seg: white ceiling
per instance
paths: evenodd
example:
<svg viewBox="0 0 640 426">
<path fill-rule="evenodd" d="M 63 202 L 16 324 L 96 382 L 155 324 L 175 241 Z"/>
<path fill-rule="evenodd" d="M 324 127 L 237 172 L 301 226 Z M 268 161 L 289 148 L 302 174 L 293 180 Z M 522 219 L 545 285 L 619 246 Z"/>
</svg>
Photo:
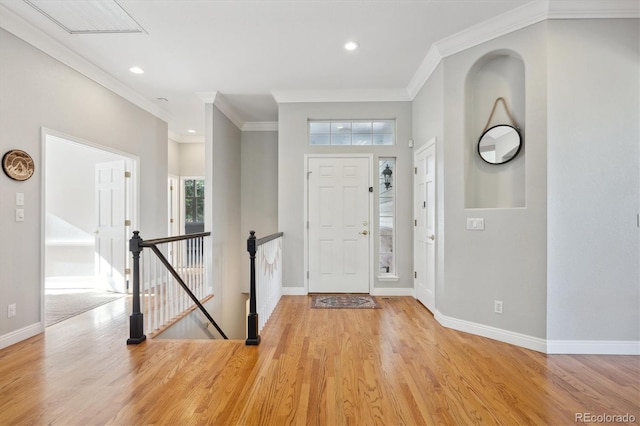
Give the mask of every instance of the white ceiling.
<svg viewBox="0 0 640 426">
<path fill-rule="evenodd" d="M 170 132 L 188 138 L 187 129 L 193 129 L 201 136 L 204 132 L 204 107 L 199 92 L 218 92 L 239 114 L 243 122 L 277 122 L 277 105 L 272 94 L 313 93 L 352 91 L 376 93 L 392 93 L 409 98 L 407 88 L 433 44 L 481 22 L 529 3 L 534 0 L 240 0 L 118 0 L 119 4 L 143 27 L 146 33 L 134 34 L 70 34 L 21 0 L 0 0 L 1 5 L 121 83 L 157 106 L 169 123 Z M 361 47 L 352 53 L 342 47 L 347 40 L 357 40 Z M 128 69 L 135 65 L 145 70 L 143 75 L 132 74 Z"/>
</svg>

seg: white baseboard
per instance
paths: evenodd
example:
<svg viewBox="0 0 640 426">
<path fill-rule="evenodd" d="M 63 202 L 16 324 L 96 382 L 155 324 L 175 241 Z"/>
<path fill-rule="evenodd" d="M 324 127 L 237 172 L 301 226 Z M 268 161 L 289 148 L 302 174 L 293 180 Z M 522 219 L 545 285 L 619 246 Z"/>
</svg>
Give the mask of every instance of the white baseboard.
<svg viewBox="0 0 640 426">
<path fill-rule="evenodd" d="M 308 294 L 305 288 L 303 287 L 282 287 L 282 295 L 285 296 L 297 296 L 306 295 Z"/>
<path fill-rule="evenodd" d="M 454 318 L 443 315 L 440 311 L 436 310 L 434 317 L 440 324 L 446 327 L 503 342 L 545 353 L 547 350 L 547 340 L 501 329 L 494 327 Z"/>
<path fill-rule="evenodd" d="M 547 340 L 547 353 L 552 354 L 586 354 L 609 355 L 640 355 L 640 341 L 590 341 L 568 340 Z"/>
<path fill-rule="evenodd" d="M 8 333 L 4 335 L 0 336 L 0 349 L 2 349 L 34 336 L 35 336 L 44 332 L 44 328 L 43 324 L 39 322 L 15 331 Z"/>
<path fill-rule="evenodd" d="M 370 293 L 373 296 L 406 296 L 415 297 L 415 292 L 413 288 L 373 288 Z"/>
</svg>

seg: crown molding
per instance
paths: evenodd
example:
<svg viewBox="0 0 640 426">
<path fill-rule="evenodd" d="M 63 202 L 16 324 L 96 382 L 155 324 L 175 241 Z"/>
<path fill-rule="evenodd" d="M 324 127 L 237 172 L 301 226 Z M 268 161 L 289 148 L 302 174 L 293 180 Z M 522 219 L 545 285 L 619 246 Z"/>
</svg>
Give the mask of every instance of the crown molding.
<svg viewBox="0 0 640 426">
<path fill-rule="evenodd" d="M 438 50 L 443 58 L 486 42 L 542 21 L 547 18 L 549 5 L 548 1 L 542 0 L 529 3 L 505 13 L 496 16 L 441 40 L 435 43 Z"/>
<path fill-rule="evenodd" d="M 611 19 L 640 18 L 640 2 L 637 0 L 604 0 L 596 1 L 574 0 L 565 0 L 561 1 L 549 1 L 548 19 Z"/>
<path fill-rule="evenodd" d="M 411 100 L 406 89 L 399 88 L 397 89 L 365 89 L 343 90 L 295 90 L 291 91 L 285 90 L 274 90 L 271 93 L 277 103 L 302 103 L 325 102 L 386 102 L 407 101 Z"/>
<path fill-rule="evenodd" d="M 278 132 L 278 122 L 245 122 L 241 130 L 244 131 L 273 131 Z"/>
<path fill-rule="evenodd" d="M 203 136 L 199 135 L 181 135 L 170 130 L 169 130 L 168 134 L 168 138 L 173 141 L 179 143 L 204 143 L 205 141 Z"/>
<path fill-rule="evenodd" d="M 196 95 L 205 103 L 210 103 L 215 105 L 229 120 L 233 122 L 238 129 L 242 129 L 245 123 L 240 114 L 228 101 L 220 92 L 216 91 L 210 92 L 197 92 Z"/>
<path fill-rule="evenodd" d="M 436 45 L 432 45 L 429 50 L 418 69 L 409 83 L 407 87 L 407 91 L 411 100 L 415 98 L 420 90 L 437 67 L 442 59 L 442 56 Z"/>
<path fill-rule="evenodd" d="M 636 0 L 602 0 L 598 1 L 578 0 L 537 0 L 473 26 L 437 42 L 432 45 L 423 61 L 406 88 L 412 101 L 442 60 L 446 57 L 526 27 L 548 19 L 601 19 L 624 18 L 640 18 L 640 2 Z"/>
<path fill-rule="evenodd" d="M 167 122 L 171 121 L 171 114 L 113 77 L 34 26 L 26 21 L 0 3 L 0 27 L 34 47 L 92 80 L 151 114 Z"/>
</svg>

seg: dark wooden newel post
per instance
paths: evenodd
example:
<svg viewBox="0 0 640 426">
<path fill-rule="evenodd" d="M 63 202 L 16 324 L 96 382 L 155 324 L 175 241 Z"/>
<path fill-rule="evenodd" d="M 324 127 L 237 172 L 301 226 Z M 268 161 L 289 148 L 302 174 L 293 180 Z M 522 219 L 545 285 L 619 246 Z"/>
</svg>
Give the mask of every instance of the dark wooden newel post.
<svg viewBox="0 0 640 426">
<path fill-rule="evenodd" d="M 250 231 L 250 237 L 247 241 L 247 250 L 250 255 L 250 311 L 248 315 L 248 336 L 246 340 L 246 345 L 260 345 L 260 337 L 258 333 L 258 317 L 256 305 L 256 281 L 255 260 L 257 248 L 255 233 L 255 231 Z"/>
<path fill-rule="evenodd" d="M 132 313 L 130 317 L 130 337 L 127 341 L 127 344 L 138 344 L 144 341 L 146 337 L 143 332 L 143 314 L 140 310 L 140 269 L 139 271 L 140 258 L 142 238 L 139 235 L 139 231 L 133 231 L 134 235 L 130 240 L 130 250 L 133 256 L 132 275 L 133 280 L 132 299 Z"/>
</svg>

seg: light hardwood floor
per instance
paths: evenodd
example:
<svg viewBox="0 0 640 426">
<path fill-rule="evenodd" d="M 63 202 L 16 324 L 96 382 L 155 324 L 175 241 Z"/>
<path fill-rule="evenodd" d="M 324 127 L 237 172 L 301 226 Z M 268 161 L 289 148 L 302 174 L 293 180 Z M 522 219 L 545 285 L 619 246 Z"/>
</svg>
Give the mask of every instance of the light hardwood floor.
<svg viewBox="0 0 640 426">
<path fill-rule="evenodd" d="M 305 296 L 283 297 L 262 334 L 262 345 L 246 347 L 242 341 L 203 341 L 149 340 L 139 346 L 127 346 L 128 314 L 124 298 L 46 329 L 46 333 L 0 351 L 0 424 L 56 424 L 67 425 L 116 424 L 323 425 L 535 424 L 540 425 L 576 424 L 576 412 L 597 415 L 631 415 L 640 423 L 640 357 L 547 355 L 444 328 L 435 321 L 431 314 L 412 298 L 378 298 L 383 309 L 309 309 L 310 298 Z"/>
</svg>

